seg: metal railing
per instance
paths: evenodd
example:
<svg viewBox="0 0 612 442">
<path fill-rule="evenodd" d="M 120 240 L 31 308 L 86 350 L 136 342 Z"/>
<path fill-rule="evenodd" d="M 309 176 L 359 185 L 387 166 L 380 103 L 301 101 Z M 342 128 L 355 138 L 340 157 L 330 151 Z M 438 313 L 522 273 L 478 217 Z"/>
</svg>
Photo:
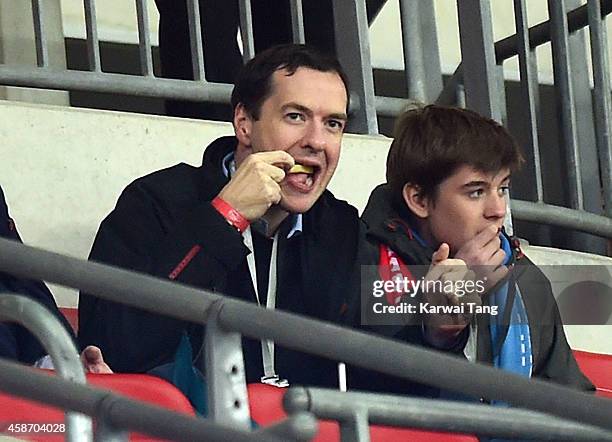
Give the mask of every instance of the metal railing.
<svg viewBox="0 0 612 442">
<path fill-rule="evenodd" d="M 77 384 L 86 384 L 86 379 L 79 355 L 72 338 L 59 321 L 42 305 L 26 297 L 7 293 L 0 293 L 0 321 L 14 322 L 30 331 L 38 340 L 51 358 L 56 371 L 60 377 Z M 66 413 L 66 440 L 70 442 L 88 441 L 92 440 L 92 420 L 78 413 Z"/>
<path fill-rule="evenodd" d="M 287 439 L 278 435 L 259 432 L 255 434 L 219 425 L 207 419 L 193 417 L 127 398 L 102 389 L 76 383 L 30 370 L 24 370 L 23 366 L 0 358 L 0 390 L 7 393 L 87 415 L 98 419 L 99 424 L 96 430 L 96 441 L 128 441 L 125 431 L 130 430 L 165 439 L 190 442 L 198 440 L 215 442 L 238 441 L 250 442 L 261 441 L 279 442 Z M 87 438 L 69 439 L 78 442 L 91 441 L 91 437 Z"/>
<path fill-rule="evenodd" d="M 209 389 L 209 409 L 215 421 L 238 428 L 244 427 L 248 417 L 240 335 L 256 339 L 271 339 L 281 346 L 372 370 L 474 397 L 485 397 L 570 420 L 612 431 L 612 401 L 539 380 L 530 379 L 482 365 L 475 365 L 463 360 L 418 347 L 288 313 L 263 309 L 254 304 L 226 297 L 145 275 L 36 249 L 13 241 L 0 239 L 0 270 L 15 275 L 44 280 L 80 289 L 98 297 L 186 321 L 207 325 L 206 334 L 205 367 Z M 445 414 L 446 419 L 453 422 L 454 416 Z"/>
<path fill-rule="evenodd" d="M 612 0 L 589 0 L 587 5 L 580 6 L 577 0 L 549 0 L 550 20 L 528 29 L 525 0 L 514 0 L 517 33 L 498 42 L 493 40 L 489 0 L 461 0 L 457 2 L 463 56 L 464 60 L 443 90 L 435 23 L 433 0 L 399 0 L 407 95 L 419 101 L 461 104 L 501 121 L 505 121 L 506 107 L 503 83 L 503 62 L 515 56 L 519 56 L 520 72 L 530 156 L 527 168 L 535 187 L 533 201 L 522 201 L 514 216 L 520 220 L 528 220 L 522 215 L 529 211 L 531 221 L 570 228 L 610 238 L 612 211 L 612 139 L 612 111 L 605 19 L 612 11 Z M 224 103 L 229 102 L 232 85 L 206 81 L 199 4 L 198 0 L 188 0 L 187 5 L 194 81 L 154 77 L 146 0 L 136 0 L 141 76 L 103 72 L 101 66 L 95 0 L 84 0 L 87 49 L 90 71 L 58 70 L 50 67 L 48 45 L 43 18 L 45 13 L 42 0 L 31 0 L 36 43 L 37 67 L 0 64 L 0 83 L 5 85 L 67 90 L 80 90 L 172 99 Z M 377 116 L 396 116 L 410 102 L 399 98 L 376 96 L 374 92 L 365 0 L 333 0 L 337 55 L 347 69 L 353 89 L 351 94 L 354 118 L 348 130 L 358 133 L 378 133 Z M 552 41 L 556 91 L 560 117 L 560 137 L 566 162 L 568 205 L 576 211 L 570 217 L 560 218 L 546 204 L 537 117 L 539 105 L 535 49 L 539 46 Z M 255 54 L 250 0 L 239 0 L 240 24 L 245 61 Z M 589 79 L 585 70 L 570 70 L 577 61 L 586 66 L 585 51 L 575 50 L 583 39 L 576 33 L 587 26 L 590 33 L 595 105 L 591 114 Z M 294 42 L 305 40 L 301 0 L 291 0 L 291 19 Z M 568 11 L 566 1 L 577 7 Z"/>
<path fill-rule="evenodd" d="M 551 441 L 610 440 L 612 434 L 597 428 L 553 417 L 543 413 L 517 409 L 493 407 L 483 404 L 475 404 L 460 402 L 356 392 L 345 392 L 316 388 L 295 387 L 290 389 L 284 397 L 284 406 L 289 413 L 309 411 L 319 418 L 338 420 L 343 441 L 369 442 L 369 424 L 402 427 L 413 427 L 428 430 L 472 434 L 482 437 L 494 437 L 527 440 Z"/>
<path fill-rule="evenodd" d="M 268 440 L 273 441 L 288 440 L 310 440 L 316 432 L 317 424 L 310 412 L 300 412 L 270 428 L 258 431 L 256 435 L 246 431 L 229 431 L 224 427 L 177 413 L 168 411 L 95 388 L 85 387 L 86 379 L 81 361 L 73 339 L 55 316 L 39 303 L 22 295 L 0 293 L 0 321 L 14 322 L 28 329 L 39 341 L 51 358 L 55 370 L 63 380 L 59 382 L 52 377 L 32 371 L 24 371 L 22 366 L 0 359 L 0 390 L 72 411 L 66 413 L 65 439 L 69 442 L 83 442 L 92 441 L 93 436 L 91 415 L 96 421 L 95 441 L 127 441 L 127 430 L 135 430 L 158 437 L 189 441 L 198 440 Z"/>
<path fill-rule="evenodd" d="M 610 129 L 612 123 L 611 96 L 605 19 L 612 11 L 612 0 L 589 0 L 583 7 L 578 0 L 548 0 L 549 20 L 531 28 L 527 27 L 526 0 L 514 0 L 516 34 L 497 42 L 492 39 L 490 4 L 485 0 L 458 1 L 463 61 L 438 98 L 438 103 L 457 104 L 458 87 L 465 92 L 465 106 L 506 124 L 506 99 L 504 91 L 503 63 L 518 54 L 519 59 L 523 113 L 517 117 L 523 118 L 528 129 L 525 138 L 529 154 L 527 167 L 528 173 L 534 183 L 534 201 L 512 201 L 513 216 L 517 219 L 570 228 L 609 238 L 612 215 L 611 171 L 612 145 Z M 574 212 L 565 211 L 560 207 L 545 204 L 545 192 L 542 174 L 541 145 L 539 133 L 538 114 L 540 107 L 536 48 L 550 42 L 552 46 L 555 95 L 559 118 L 560 153 L 567 173 L 566 189 L 568 204 Z M 584 37 L 579 31 L 587 26 L 590 32 L 594 88 L 591 92 Z M 569 11 L 566 3 L 570 3 L 576 8 Z M 591 102 L 591 93 L 595 99 L 595 106 Z M 567 216 L 558 216 L 562 210 Z"/>
</svg>

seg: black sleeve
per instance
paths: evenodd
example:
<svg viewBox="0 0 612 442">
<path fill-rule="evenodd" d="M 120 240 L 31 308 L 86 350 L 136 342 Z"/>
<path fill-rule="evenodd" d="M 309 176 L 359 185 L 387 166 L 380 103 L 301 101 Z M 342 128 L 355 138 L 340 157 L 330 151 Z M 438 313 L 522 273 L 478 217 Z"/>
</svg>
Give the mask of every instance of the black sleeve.
<svg viewBox="0 0 612 442">
<path fill-rule="evenodd" d="M 137 182 L 127 187 L 121 196 L 114 211 L 101 223 L 89 259 L 165 278 L 170 278 L 197 287 L 213 289 L 226 279 L 227 274 L 242 263 L 248 252 L 242 241 L 242 236 L 207 202 L 173 205 L 164 200 L 164 196 Z M 180 321 L 100 299 L 81 292 L 79 306 L 79 340 L 82 346 L 93 344 L 99 346 L 110 366 L 117 372 L 145 372 L 172 359 L 182 332 L 189 325 Z M 176 270 L 181 262 L 186 264 L 182 270 Z M 185 260 L 186 255 L 193 255 L 192 260 Z"/>
<path fill-rule="evenodd" d="M 13 324 L 0 324 L 0 356 L 6 357 L 31 364 L 46 353 L 36 338 L 23 327 Z M 11 293 L 25 296 L 38 302 L 48 309 L 50 313 L 56 317 L 71 335 L 72 329 L 64 317 L 58 309 L 52 294 L 43 282 L 16 277 L 5 273 L 0 273 L 0 293 Z M 0 237 L 22 242 L 12 218 L 11 220 L 2 190 L 0 187 Z"/>
<path fill-rule="evenodd" d="M 550 292 L 550 313 L 552 320 L 538 329 L 539 333 L 539 339 L 540 351 L 533 370 L 534 376 L 546 380 L 550 380 L 562 385 L 584 391 L 594 391 L 595 387 L 585 375 L 580 370 L 566 339 L 563 326 L 556 303 Z"/>
</svg>

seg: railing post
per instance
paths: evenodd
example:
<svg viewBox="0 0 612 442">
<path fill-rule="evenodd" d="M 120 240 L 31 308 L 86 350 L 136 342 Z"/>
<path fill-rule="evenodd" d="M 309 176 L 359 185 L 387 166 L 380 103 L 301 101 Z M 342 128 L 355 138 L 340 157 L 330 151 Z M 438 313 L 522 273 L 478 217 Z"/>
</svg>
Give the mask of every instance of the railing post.
<svg viewBox="0 0 612 442">
<path fill-rule="evenodd" d="M 101 72 L 101 66 L 99 42 L 97 27 L 96 9 L 95 0 L 84 0 L 84 6 L 86 30 L 87 42 L 87 48 L 90 71 L 97 72 Z"/>
<path fill-rule="evenodd" d="M 149 31 L 149 21 L 147 3 L 143 0 L 136 0 L 139 44 L 139 50 L 141 70 L 143 76 L 153 76 L 153 65 L 151 45 L 151 41 Z"/>
<path fill-rule="evenodd" d="M 362 410 L 356 410 L 350 418 L 339 421 L 340 426 L 341 442 L 370 442 L 370 437 L 367 408 Z"/>
<path fill-rule="evenodd" d="M 591 87 L 587 56 L 587 47 L 584 28 L 568 34 L 568 54 L 570 65 L 570 76 L 572 83 L 576 122 L 576 131 L 580 160 L 577 165 L 580 169 L 580 177 L 582 184 L 583 209 L 591 213 L 602 214 L 602 207 L 600 173 L 598 161 L 597 141 L 595 135 L 593 107 L 593 92 Z M 601 247 L 596 253 L 597 246 L 593 238 L 589 240 L 582 234 L 578 239 L 578 244 L 588 242 L 587 250 L 592 248 L 594 253 L 605 254 L 605 247 Z M 581 0 L 565 0 L 569 9 L 576 9 L 582 4 Z M 608 88 L 608 97 L 611 92 Z"/>
<path fill-rule="evenodd" d="M 442 78 L 436 29 L 435 24 L 435 13 L 433 0 L 400 0 L 400 7 L 402 38 L 404 58 L 405 73 L 407 85 L 408 97 L 426 103 L 432 103 L 442 90 Z"/>
<path fill-rule="evenodd" d="M 489 0 L 457 0 L 457 5 L 459 20 L 463 72 L 463 80 L 465 88 L 466 107 L 503 124 L 506 115 L 503 69 L 503 61 L 497 64 L 495 54 L 495 45 L 492 27 L 492 19 Z M 506 197 L 508 207 L 504 221 L 504 226 L 509 234 L 513 235 L 513 228 L 509 197 Z"/>
<path fill-rule="evenodd" d="M 290 0 L 290 7 L 293 43 L 300 44 L 305 44 L 305 33 L 304 28 L 303 15 L 302 0 Z"/>
<path fill-rule="evenodd" d="M 208 395 L 208 408 L 209 416 L 214 422 L 241 429 L 250 429 L 250 416 L 242 347 L 241 335 L 236 332 L 228 332 L 221 327 L 218 321 L 220 312 L 223 307 L 223 301 L 217 301 L 211 307 L 205 333 L 204 363 Z"/>
<path fill-rule="evenodd" d="M 551 43 L 552 49 L 555 93 L 559 118 L 560 145 L 565 152 L 568 177 L 568 194 L 570 207 L 581 210 L 583 206 L 582 180 L 580 174 L 580 157 L 578 149 L 573 81 L 572 82 L 569 49 L 569 41 L 565 3 L 565 0 L 548 0 L 548 5 L 551 24 Z"/>
<path fill-rule="evenodd" d="M 37 66 L 45 68 L 49 66 L 47 41 L 45 31 L 43 7 L 40 0 L 32 0 L 32 11 L 34 27 L 34 33 L 36 46 Z"/>
<path fill-rule="evenodd" d="M 457 0 L 464 82 L 466 93 L 466 103 L 468 108 L 501 123 L 502 119 L 501 104 L 499 93 L 499 83 L 497 79 L 497 67 L 495 55 L 490 4 L 489 0 Z"/>
<path fill-rule="evenodd" d="M 588 0 L 588 9 L 591 49 L 593 63 L 594 97 L 596 103 L 594 107 L 596 132 L 603 189 L 604 205 L 607 216 L 612 218 L 612 103 L 610 81 L 610 67 L 608 56 L 608 43 L 605 19 L 602 16 L 600 0 Z"/>
<path fill-rule="evenodd" d="M 242 42 L 243 58 L 244 64 L 255 56 L 255 47 L 253 31 L 253 21 L 251 4 L 251 0 L 239 0 L 240 28 L 241 40 Z"/>
<path fill-rule="evenodd" d="M 128 432 L 123 430 L 118 429 L 111 425 L 109 422 L 102 418 L 97 420 L 97 423 L 94 441 L 97 442 L 128 442 L 129 439 Z"/>
<path fill-rule="evenodd" d="M 200 12 L 198 0 L 187 0 L 187 7 L 189 31 L 193 77 L 194 81 L 205 81 L 205 73 L 203 47 L 202 38 Z"/>
<path fill-rule="evenodd" d="M 539 88 L 536 53 L 534 48 L 530 46 L 527 16 L 526 0 L 514 0 L 515 21 L 517 40 L 517 50 L 519 57 L 521 96 L 525 111 L 521 116 L 526 122 L 527 130 L 525 136 L 525 140 L 530 148 L 528 152 L 531 157 L 527 164 L 528 172 L 533 178 L 535 185 L 533 196 L 536 201 L 543 202 L 544 198 L 538 130 Z"/>
<path fill-rule="evenodd" d="M 349 132 L 365 134 L 378 134 L 378 128 L 374 91 L 373 75 L 371 65 L 368 22 L 367 17 L 365 0 L 348 1 L 344 0 L 333 0 L 334 26 L 338 59 L 349 76 L 350 85 L 355 97 L 351 93 L 352 108 L 354 112 L 348 128 Z"/>
</svg>

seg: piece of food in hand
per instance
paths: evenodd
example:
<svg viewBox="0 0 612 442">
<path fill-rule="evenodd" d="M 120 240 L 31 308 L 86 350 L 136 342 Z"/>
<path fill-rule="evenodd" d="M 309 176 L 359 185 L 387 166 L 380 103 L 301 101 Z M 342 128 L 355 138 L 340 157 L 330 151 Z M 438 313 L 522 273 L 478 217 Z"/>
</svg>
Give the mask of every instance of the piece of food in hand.
<svg viewBox="0 0 612 442">
<path fill-rule="evenodd" d="M 313 167 L 300 164 L 296 163 L 289 171 L 288 173 L 292 174 L 296 173 L 300 173 L 313 174 L 314 170 Z"/>
</svg>

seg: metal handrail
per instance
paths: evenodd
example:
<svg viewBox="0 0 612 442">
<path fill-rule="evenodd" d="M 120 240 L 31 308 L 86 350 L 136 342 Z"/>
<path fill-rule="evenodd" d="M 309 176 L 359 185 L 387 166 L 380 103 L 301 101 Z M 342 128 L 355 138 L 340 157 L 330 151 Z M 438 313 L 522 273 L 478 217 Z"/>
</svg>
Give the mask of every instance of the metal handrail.
<svg viewBox="0 0 612 442">
<path fill-rule="evenodd" d="M 233 85 L 201 81 L 146 77 L 131 75 L 101 72 L 89 72 L 70 70 L 61 71 L 53 68 L 31 68 L 23 66 L 0 65 L 0 76 L 2 85 L 43 88 L 48 89 L 86 91 L 132 95 L 136 96 L 162 98 L 203 101 L 222 103 L 229 102 Z"/>
<path fill-rule="evenodd" d="M 190 442 L 196 440 L 215 442 L 236 441 L 264 441 L 277 442 L 281 440 L 276 436 L 266 433 L 251 433 L 230 428 L 213 423 L 207 419 L 193 417 L 127 398 L 121 395 L 87 385 L 82 385 L 66 380 L 40 373 L 34 370 L 24 370 L 23 366 L 0 358 L 0 389 L 7 393 L 96 417 L 115 428 L 136 431 L 160 438 Z"/>
<path fill-rule="evenodd" d="M 519 36 L 515 34 L 502 39 L 495 43 L 495 49 L 496 59 L 498 63 L 513 57 L 518 54 L 517 47 Z M 551 22 L 548 20 L 529 28 L 529 39 L 530 47 L 534 48 L 551 41 Z M 588 25 L 588 5 L 584 5 L 567 12 L 568 32 L 574 32 L 580 30 Z M 600 0 L 602 17 L 612 13 L 612 0 Z"/>
<path fill-rule="evenodd" d="M 514 219 L 562 227 L 584 232 L 607 238 L 612 238 L 612 218 L 605 216 L 548 204 L 521 200 L 511 199 L 510 205 Z"/>
<path fill-rule="evenodd" d="M 39 303 L 21 295 L 6 293 L 0 293 L 0 321 L 7 321 L 17 323 L 32 333 L 38 340 L 50 356 L 56 371 L 60 377 L 78 384 L 85 384 L 86 380 L 83 368 L 76 348 L 71 335 L 67 332 L 58 319 Z M 70 442 L 92 441 L 92 424 L 91 419 L 80 414 L 71 412 L 66 414 L 66 439 Z"/>
<path fill-rule="evenodd" d="M 0 239 L 0 271 L 81 289 L 97 297 L 199 324 L 206 323 L 211 306 L 216 302 L 218 313 L 216 318 L 220 326 L 255 339 L 271 339 L 281 346 L 362 367 L 375 371 L 475 397 L 485 397 L 528 409 L 545 412 L 559 417 L 573 419 L 612 430 L 612 401 L 539 380 L 524 378 L 514 374 L 482 365 L 477 365 L 440 353 L 278 310 L 272 311 L 247 302 L 221 296 L 207 291 L 176 284 L 167 280 L 45 251 L 5 239 Z"/>
<path fill-rule="evenodd" d="M 456 103 L 456 90 L 457 84 L 462 83 L 463 77 L 463 63 L 460 63 L 446 83 L 444 88 L 436 100 L 436 104 L 441 104 L 450 105 Z M 498 64 L 514 56 L 518 55 L 518 46 L 519 34 L 514 34 L 496 42 L 495 47 L 496 60 Z M 548 20 L 529 28 L 529 41 L 532 48 L 542 45 L 551 41 L 551 25 L 550 20 Z M 588 5 L 583 5 L 567 13 L 568 28 L 569 32 L 574 32 L 583 28 L 588 25 Z M 612 13 L 612 0 L 601 0 L 601 15 L 606 16 Z"/>
<path fill-rule="evenodd" d="M 283 398 L 284 407 L 289 413 L 309 411 L 319 418 L 349 422 L 353 420 L 356 413 L 367 413 L 367 421 L 371 424 L 416 428 L 472 434 L 484 437 L 492 437 L 537 440 L 569 441 L 590 440 L 612 440 L 612 432 L 564 419 L 560 419 L 547 414 L 519 409 L 496 407 L 486 404 L 409 397 L 357 392 L 342 392 L 335 390 L 316 388 L 292 387 Z M 453 416 L 452 420 L 447 419 L 449 415 Z"/>
</svg>

